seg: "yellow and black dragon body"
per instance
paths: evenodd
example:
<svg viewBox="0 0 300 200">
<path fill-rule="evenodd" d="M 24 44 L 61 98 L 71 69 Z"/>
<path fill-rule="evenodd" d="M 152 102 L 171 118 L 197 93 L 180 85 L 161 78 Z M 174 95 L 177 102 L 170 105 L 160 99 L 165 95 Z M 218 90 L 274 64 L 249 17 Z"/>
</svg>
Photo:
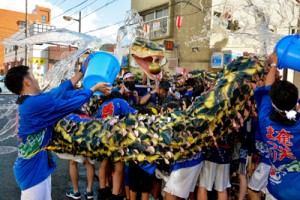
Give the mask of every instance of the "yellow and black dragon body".
<svg viewBox="0 0 300 200">
<path fill-rule="evenodd" d="M 268 69 L 265 58 L 251 55 L 237 58 L 222 70 L 218 75 L 217 82 L 204 94 L 194 101 L 187 111 L 177 111 L 163 115 L 142 115 L 144 114 L 130 115 L 120 120 L 117 116 L 104 119 L 77 123 L 64 119 L 60 120 L 54 128 L 53 138 L 48 148 L 55 152 L 101 159 L 105 158 L 109 158 L 116 162 L 119 161 L 127 161 L 131 159 L 140 162 L 144 161 L 170 164 L 176 161 L 189 158 L 201 150 L 205 146 L 213 144 L 223 135 L 239 129 L 249 117 L 255 108 L 253 93 L 254 86 L 262 85 Z"/>
</svg>

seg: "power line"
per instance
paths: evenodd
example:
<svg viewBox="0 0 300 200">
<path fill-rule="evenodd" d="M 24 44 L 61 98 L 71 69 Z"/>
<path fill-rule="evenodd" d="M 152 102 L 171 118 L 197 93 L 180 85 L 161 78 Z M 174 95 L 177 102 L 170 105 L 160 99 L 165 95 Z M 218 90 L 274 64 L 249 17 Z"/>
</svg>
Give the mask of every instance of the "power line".
<svg viewBox="0 0 300 200">
<path fill-rule="evenodd" d="M 63 0 L 62 2 L 54 6 L 55 7 L 51 10 L 53 10 L 57 7 L 59 6 L 67 0 Z M 56 4 L 56 3 L 55 2 L 55 4 Z"/>
<path fill-rule="evenodd" d="M 110 3 L 109 1 L 104 5 L 102 6 L 90 13 L 83 17 L 81 18 L 84 18 L 90 15 L 95 12 L 99 11 L 100 9 L 104 8 L 113 3 L 119 0 L 112 0 Z"/>
<path fill-rule="evenodd" d="M 81 9 L 81 10 L 75 12 L 70 15 L 71 16 L 76 15 L 74 14 L 78 13 L 84 9 L 98 1 L 99 0 L 94 0 L 94 1 L 82 8 Z"/>
<path fill-rule="evenodd" d="M 63 15 L 64 14 L 73 9 L 80 6 L 81 5 L 87 2 L 89 0 L 84 0 L 84 1 L 73 7 L 67 10 L 59 15 L 56 16 L 52 18 L 52 20 Z"/>
<path fill-rule="evenodd" d="M 124 22 L 125 21 L 120 21 L 118 22 L 117 22 L 114 24 L 104 26 L 97 28 L 96 29 L 85 32 L 86 33 L 95 32 L 96 31 L 110 27 Z"/>
<path fill-rule="evenodd" d="M 78 11 L 77 11 L 70 15 L 71 16 L 76 15 L 74 14 L 78 13 L 89 6 L 98 1 L 99 0 L 96 0 L 86 6 L 80 9 L 82 10 Z M 65 28 L 75 23 L 74 20 L 73 22 L 64 27 Z"/>
<path fill-rule="evenodd" d="M 84 33 L 88 33 L 93 32 L 107 28 L 121 23 L 126 21 L 120 21 L 118 22 L 117 22 L 113 24 L 100 27 L 86 32 Z M 199 10 L 194 12 L 193 12 L 182 15 L 180 16 L 187 16 L 199 13 L 200 12 L 202 11 Z M 168 17 L 169 18 L 174 18 L 177 16 L 170 17 L 172 16 Z M 173 5 L 167 6 L 169 7 L 175 5 L 174 3 Z"/>
<path fill-rule="evenodd" d="M 109 3 L 109 1 L 104 5 L 100 7 L 88 14 L 82 17 L 81 20 L 98 11 L 103 8 L 104 8 L 113 3 L 119 0 L 113 0 L 111 1 Z M 65 28 L 75 23 L 75 22 L 72 23 L 64 27 Z"/>
</svg>

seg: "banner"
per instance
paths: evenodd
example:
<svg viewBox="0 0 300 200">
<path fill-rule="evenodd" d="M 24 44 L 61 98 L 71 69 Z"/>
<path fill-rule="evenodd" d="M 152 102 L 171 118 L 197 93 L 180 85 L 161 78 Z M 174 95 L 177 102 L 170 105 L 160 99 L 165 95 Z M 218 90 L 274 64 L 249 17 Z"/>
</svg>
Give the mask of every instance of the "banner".
<svg viewBox="0 0 300 200">
<path fill-rule="evenodd" d="M 159 31 L 160 29 L 160 22 L 158 21 L 154 22 L 153 23 L 153 31 Z"/>
<path fill-rule="evenodd" d="M 181 74 L 186 75 L 186 68 L 176 67 L 175 68 L 175 73 L 177 74 Z"/>
</svg>

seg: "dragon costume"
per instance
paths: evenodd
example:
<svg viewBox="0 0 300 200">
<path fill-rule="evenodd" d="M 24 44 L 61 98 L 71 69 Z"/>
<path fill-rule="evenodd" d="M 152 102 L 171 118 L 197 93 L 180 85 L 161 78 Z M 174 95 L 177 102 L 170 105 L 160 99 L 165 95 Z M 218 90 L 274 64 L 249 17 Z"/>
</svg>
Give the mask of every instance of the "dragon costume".
<svg viewBox="0 0 300 200">
<path fill-rule="evenodd" d="M 268 68 L 264 57 L 257 57 L 253 55 L 248 55 L 236 59 L 218 73 L 218 77 L 216 81 L 204 94 L 194 101 L 192 105 L 185 111 L 178 111 L 162 115 L 146 115 L 142 114 L 130 115 L 121 119 L 117 116 L 109 117 L 105 119 L 96 119 L 89 122 L 83 122 L 77 123 L 63 119 L 58 122 L 54 129 L 53 137 L 48 149 L 58 153 L 65 153 L 73 155 L 80 155 L 93 158 L 109 158 L 116 162 L 123 161 L 134 160 L 140 162 L 147 161 L 151 163 L 155 162 L 158 163 L 171 164 L 175 161 L 190 158 L 198 152 L 202 150 L 202 147 L 213 144 L 216 145 L 216 140 L 227 134 L 239 129 L 250 116 L 250 113 L 255 110 L 255 106 L 253 96 L 253 89 L 258 85 L 262 85 Z M 205 73 L 198 73 L 198 76 L 205 75 Z"/>
</svg>

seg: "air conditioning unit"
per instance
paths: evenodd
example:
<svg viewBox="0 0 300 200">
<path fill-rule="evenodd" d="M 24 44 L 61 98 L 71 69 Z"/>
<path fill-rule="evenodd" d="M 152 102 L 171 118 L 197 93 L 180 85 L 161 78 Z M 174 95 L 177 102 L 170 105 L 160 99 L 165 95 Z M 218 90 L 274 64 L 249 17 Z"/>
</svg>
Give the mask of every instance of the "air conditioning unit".
<svg viewBox="0 0 300 200">
<path fill-rule="evenodd" d="M 178 58 L 169 58 L 169 69 L 173 69 L 174 70 L 177 66 L 178 68 Z"/>
</svg>

